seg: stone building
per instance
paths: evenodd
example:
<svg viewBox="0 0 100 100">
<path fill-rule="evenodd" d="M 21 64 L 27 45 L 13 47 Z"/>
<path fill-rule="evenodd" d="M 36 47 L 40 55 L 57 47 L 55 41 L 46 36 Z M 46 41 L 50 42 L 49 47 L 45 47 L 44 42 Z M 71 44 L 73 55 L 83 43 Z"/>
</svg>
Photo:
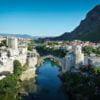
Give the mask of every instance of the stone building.
<svg viewBox="0 0 100 100">
<path fill-rule="evenodd" d="M 69 54 L 68 52 L 64 59 L 64 66 L 66 71 L 70 71 L 72 67 L 73 68 L 78 69 L 80 66 L 81 65 L 85 64 L 84 63 L 84 53 L 83 55 L 81 46 L 77 45 L 75 47 L 74 45 L 72 51 L 69 52 Z"/>
<path fill-rule="evenodd" d="M 75 57 L 74 62 L 75 60 L 75 67 L 76 69 L 80 67 L 80 65 L 84 64 L 84 53 L 82 53 L 82 47 L 79 45 L 75 46 L 73 46 L 73 50 Z"/>
<path fill-rule="evenodd" d="M 13 73 L 13 68 L 14 70 L 13 64 L 14 60 L 16 60 L 20 61 L 20 62 L 22 65 L 23 66 L 28 63 L 28 70 L 29 68 L 31 72 L 35 73 L 35 68 L 36 70 L 35 66 L 37 65 L 38 57 L 37 59 L 37 54 L 36 50 L 33 49 L 33 51 L 28 51 L 26 46 L 20 45 L 20 48 L 18 45 L 18 39 L 14 37 L 11 37 L 7 38 L 7 46 L 9 47 L 0 47 L 0 80 L 7 76 L 8 75 L 4 73 Z"/>
<path fill-rule="evenodd" d="M 18 48 L 18 39 L 14 37 L 8 37 L 7 40 L 7 44 L 8 48 L 14 49 L 17 50 Z"/>
<path fill-rule="evenodd" d="M 75 60 L 74 56 L 75 58 L 74 53 L 69 53 L 65 56 L 64 61 L 64 68 L 65 66 L 64 70 L 66 71 L 70 71 L 72 67 L 73 69 L 74 66 L 74 58 Z"/>
<path fill-rule="evenodd" d="M 37 57 L 37 53 L 29 51 L 28 50 L 27 57 L 27 63 L 29 67 L 32 67 L 37 65 L 37 59 L 38 61 Z"/>
</svg>

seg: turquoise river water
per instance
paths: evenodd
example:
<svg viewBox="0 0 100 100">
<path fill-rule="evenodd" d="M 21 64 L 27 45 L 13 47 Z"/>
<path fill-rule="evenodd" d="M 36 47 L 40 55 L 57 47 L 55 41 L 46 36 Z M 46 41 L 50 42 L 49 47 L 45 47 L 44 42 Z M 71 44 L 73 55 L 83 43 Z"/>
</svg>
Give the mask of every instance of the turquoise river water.
<svg viewBox="0 0 100 100">
<path fill-rule="evenodd" d="M 62 89 L 62 82 L 59 77 L 60 72 L 60 68 L 57 64 L 52 62 L 53 61 L 47 60 L 45 60 L 45 61 L 39 68 L 37 72 L 37 76 L 38 74 L 36 81 L 36 85 L 40 88 L 37 92 L 33 98 L 31 97 L 26 99 L 29 100 L 68 100 L 67 95 L 65 95 Z"/>
</svg>

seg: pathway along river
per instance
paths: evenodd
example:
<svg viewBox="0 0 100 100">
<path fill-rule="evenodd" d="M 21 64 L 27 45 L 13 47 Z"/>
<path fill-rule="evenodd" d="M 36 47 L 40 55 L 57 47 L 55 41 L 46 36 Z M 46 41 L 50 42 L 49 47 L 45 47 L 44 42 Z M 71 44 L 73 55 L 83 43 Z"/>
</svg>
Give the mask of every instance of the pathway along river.
<svg viewBox="0 0 100 100">
<path fill-rule="evenodd" d="M 67 96 L 64 93 L 61 87 L 62 86 L 62 82 L 59 77 L 60 71 L 60 67 L 55 63 L 50 60 L 45 60 L 45 61 L 39 68 L 37 72 L 38 75 L 36 84 L 38 84 L 36 85 L 40 88 L 36 94 L 34 99 L 29 97 L 28 100 L 68 100 Z"/>
</svg>

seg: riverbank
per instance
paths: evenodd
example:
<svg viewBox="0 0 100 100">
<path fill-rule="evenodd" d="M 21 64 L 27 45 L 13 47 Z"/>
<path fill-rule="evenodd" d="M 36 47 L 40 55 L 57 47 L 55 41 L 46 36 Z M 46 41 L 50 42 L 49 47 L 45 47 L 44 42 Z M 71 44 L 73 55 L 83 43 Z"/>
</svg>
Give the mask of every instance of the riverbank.
<svg viewBox="0 0 100 100">
<path fill-rule="evenodd" d="M 5 79 L 0 80 L 0 100 L 22 100 L 22 98 L 24 95 L 28 95 L 30 92 L 34 92 L 36 91 L 35 80 L 35 74 L 36 76 L 35 72 L 36 70 L 35 66 L 31 67 L 30 67 L 26 64 L 22 66 L 22 64 L 17 60 L 15 60 L 14 63 L 14 70 L 12 74 L 10 74 L 4 78 Z"/>
<path fill-rule="evenodd" d="M 14 69 L 13 74 L 9 74 L 8 76 L 1 80 L 0 81 L 0 100 L 20 100 L 19 91 L 21 82 L 20 81 L 20 75 L 21 75 L 23 70 L 23 66 L 21 64 L 18 60 L 15 60 L 14 63 Z"/>
<path fill-rule="evenodd" d="M 98 99 L 100 96 L 100 73 L 95 73 L 92 68 L 91 70 L 88 71 L 91 71 L 91 74 L 87 74 L 77 73 L 67 72 L 63 74 L 62 74 L 61 78 L 63 82 L 63 88 L 66 94 L 68 94 L 71 100 L 98 100 Z"/>
</svg>

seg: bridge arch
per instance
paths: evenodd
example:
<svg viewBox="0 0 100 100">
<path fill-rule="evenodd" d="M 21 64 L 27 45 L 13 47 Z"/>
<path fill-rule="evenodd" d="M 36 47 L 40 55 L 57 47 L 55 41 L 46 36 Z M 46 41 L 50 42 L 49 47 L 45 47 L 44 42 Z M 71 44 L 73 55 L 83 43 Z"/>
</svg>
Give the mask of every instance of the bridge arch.
<svg viewBox="0 0 100 100">
<path fill-rule="evenodd" d="M 50 59 L 55 62 L 60 66 L 61 66 L 62 69 L 63 65 L 63 62 L 61 58 L 56 57 L 52 55 L 46 55 L 48 56 L 43 56 L 42 58 L 43 60 L 48 59 Z"/>
</svg>

